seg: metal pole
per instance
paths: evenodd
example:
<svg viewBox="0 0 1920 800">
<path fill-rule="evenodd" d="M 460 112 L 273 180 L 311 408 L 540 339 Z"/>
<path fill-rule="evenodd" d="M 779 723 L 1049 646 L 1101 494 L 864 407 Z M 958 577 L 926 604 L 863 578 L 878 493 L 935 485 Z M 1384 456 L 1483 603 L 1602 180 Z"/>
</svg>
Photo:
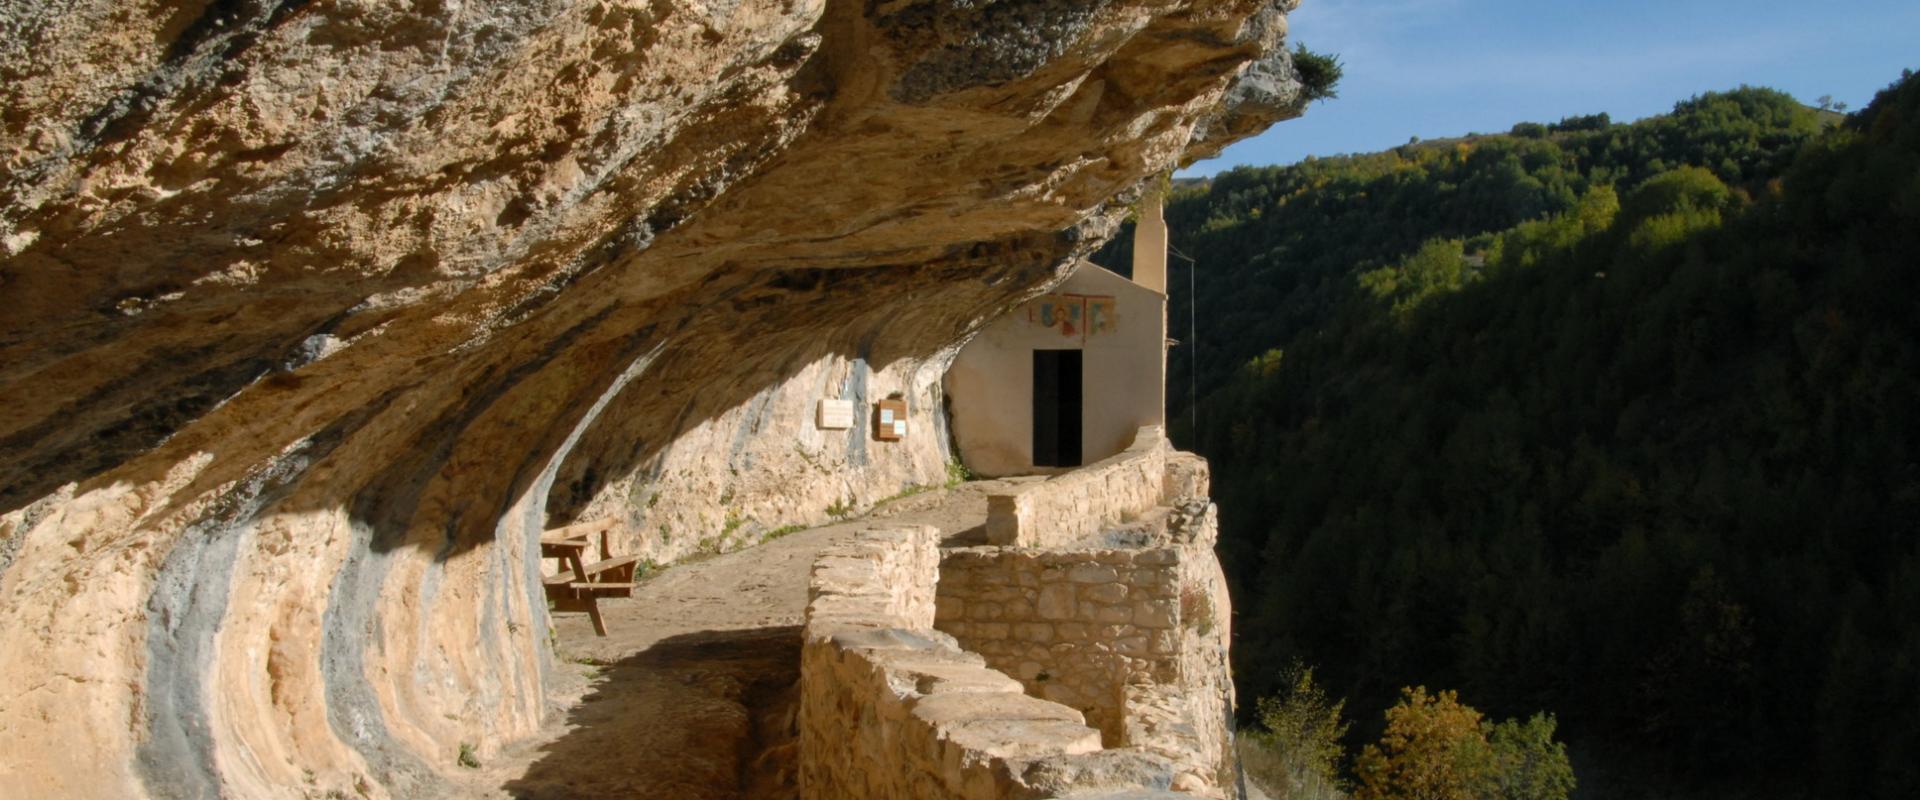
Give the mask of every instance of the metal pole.
<svg viewBox="0 0 1920 800">
<path fill-rule="evenodd" d="M 1190 422 L 1194 436 L 1198 435 L 1197 370 L 1197 297 L 1195 275 L 1198 261 L 1176 249 L 1169 242 L 1167 251 L 1189 263 L 1189 314 L 1191 346 L 1189 360 L 1190 394 Z"/>
</svg>

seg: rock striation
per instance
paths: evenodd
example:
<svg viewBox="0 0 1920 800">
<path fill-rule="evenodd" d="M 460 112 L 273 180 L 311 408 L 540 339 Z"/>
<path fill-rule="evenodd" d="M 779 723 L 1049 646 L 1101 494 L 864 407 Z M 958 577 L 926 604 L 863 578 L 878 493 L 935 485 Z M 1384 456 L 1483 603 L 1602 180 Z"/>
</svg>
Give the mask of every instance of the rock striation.
<svg viewBox="0 0 1920 800">
<path fill-rule="evenodd" d="M 432 797 L 466 744 L 485 752 L 537 729 L 546 715 L 547 614 L 538 584 L 537 533 L 572 521 L 617 518 L 616 549 L 660 561 L 751 544 L 767 531 L 852 510 L 946 475 L 938 380 L 957 343 L 991 316 L 1036 293 L 1111 233 L 1145 180 L 1299 110 L 1281 40 L 1290 0 L 421 0 L 71 1 L 0 9 L 0 514 L 0 785 L 32 797 Z M 901 443 L 811 425 L 822 396 L 870 402 L 898 395 L 914 423 Z"/>
</svg>

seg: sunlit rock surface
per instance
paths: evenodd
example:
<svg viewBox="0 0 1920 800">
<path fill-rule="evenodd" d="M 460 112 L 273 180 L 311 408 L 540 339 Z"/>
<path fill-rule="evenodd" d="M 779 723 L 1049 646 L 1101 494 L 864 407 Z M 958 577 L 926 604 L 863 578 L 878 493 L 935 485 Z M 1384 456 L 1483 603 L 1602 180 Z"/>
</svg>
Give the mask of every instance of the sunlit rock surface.
<svg viewBox="0 0 1920 800">
<path fill-rule="evenodd" d="M 1112 232 L 1144 180 L 1298 110 L 1280 39 L 1289 2 L 653 0 L 422 0 L 75 1 L 0 5 L 0 646 L 0 785 L 29 797 L 416 796 L 440 792 L 462 742 L 489 749 L 534 731 L 546 716 L 547 614 L 537 583 L 536 532 L 579 519 L 619 517 L 618 549 L 666 562 L 698 551 L 744 547 L 771 529 L 854 509 L 947 474 L 938 377 L 961 336 L 1047 283 Z M 897 392 L 913 406 L 905 443 L 812 426 L 815 400 L 836 395 L 868 403 Z"/>
</svg>

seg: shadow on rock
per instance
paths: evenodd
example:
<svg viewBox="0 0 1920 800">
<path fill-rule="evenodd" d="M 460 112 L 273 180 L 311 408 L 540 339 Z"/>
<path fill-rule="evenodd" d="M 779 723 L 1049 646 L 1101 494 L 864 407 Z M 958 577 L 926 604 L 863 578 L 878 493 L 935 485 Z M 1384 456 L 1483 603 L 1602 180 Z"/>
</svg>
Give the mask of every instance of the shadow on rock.
<svg viewBox="0 0 1920 800">
<path fill-rule="evenodd" d="M 547 744 L 527 772 L 502 786 L 512 797 L 528 800 L 623 797 L 701 800 L 725 798 L 797 798 L 795 766 L 797 693 L 801 632 L 796 626 L 701 632 L 667 638 L 639 653 L 602 667 L 593 689 L 568 714 L 568 733 Z"/>
</svg>

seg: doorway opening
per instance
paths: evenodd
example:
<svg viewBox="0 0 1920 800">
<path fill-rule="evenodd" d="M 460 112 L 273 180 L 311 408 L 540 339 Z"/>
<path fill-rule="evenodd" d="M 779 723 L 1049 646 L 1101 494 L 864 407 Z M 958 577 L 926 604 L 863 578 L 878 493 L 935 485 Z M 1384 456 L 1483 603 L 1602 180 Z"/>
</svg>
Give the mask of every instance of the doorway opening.
<svg viewBox="0 0 1920 800">
<path fill-rule="evenodd" d="M 1082 350 L 1035 350 L 1033 354 L 1033 464 L 1044 467 L 1076 467 L 1082 464 L 1082 354 Z"/>
</svg>

